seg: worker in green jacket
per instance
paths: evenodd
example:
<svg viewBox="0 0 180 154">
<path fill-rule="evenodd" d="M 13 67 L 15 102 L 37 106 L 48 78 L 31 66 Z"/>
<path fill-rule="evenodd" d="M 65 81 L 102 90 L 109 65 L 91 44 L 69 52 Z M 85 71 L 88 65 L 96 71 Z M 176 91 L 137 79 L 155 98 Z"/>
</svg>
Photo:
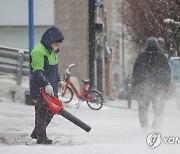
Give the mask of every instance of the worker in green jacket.
<svg viewBox="0 0 180 154">
<path fill-rule="evenodd" d="M 35 127 L 33 131 L 32 132 L 31 136 L 33 139 L 37 139 L 37 143 L 40 144 L 52 144 L 52 140 L 48 139 L 46 132 L 46 128 L 50 122 L 53 117 L 53 113 L 47 110 L 43 103 L 45 103 L 41 93 L 40 88 L 44 88 L 46 93 L 50 96 L 57 96 L 58 92 L 58 82 L 62 82 L 60 80 L 60 76 L 58 72 L 58 59 L 57 54 L 59 51 L 59 46 L 62 41 L 63 41 L 64 37 L 62 33 L 59 29 L 55 27 L 51 27 L 44 33 L 42 37 L 41 42 L 36 45 L 32 51 L 30 56 L 31 58 L 31 68 L 32 74 L 30 82 L 30 90 L 31 96 L 33 99 L 35 103 Z"/>
</svg>

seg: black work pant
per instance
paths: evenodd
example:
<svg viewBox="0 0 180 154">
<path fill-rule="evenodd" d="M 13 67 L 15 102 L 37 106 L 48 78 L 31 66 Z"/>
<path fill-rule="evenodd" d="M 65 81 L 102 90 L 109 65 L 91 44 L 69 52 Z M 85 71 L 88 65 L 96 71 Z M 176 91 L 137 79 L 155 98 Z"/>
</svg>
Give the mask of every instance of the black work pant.
<svg viewBox="0 0 180 154">
<path fill-rule="evenodd" d="M 47 137 L 46 130 L 47 127 L 53 117 L 54 114 L 50 111 L 48 111 L 46 107 L 46 103 L 42 97 L 41 95 L 37 100 L 37 102 L 35 104 L 35 125 L 34 129 L 32 133 L 34 133 L 37 138 L 40 137 L 46 138 Z"/>
</svg>

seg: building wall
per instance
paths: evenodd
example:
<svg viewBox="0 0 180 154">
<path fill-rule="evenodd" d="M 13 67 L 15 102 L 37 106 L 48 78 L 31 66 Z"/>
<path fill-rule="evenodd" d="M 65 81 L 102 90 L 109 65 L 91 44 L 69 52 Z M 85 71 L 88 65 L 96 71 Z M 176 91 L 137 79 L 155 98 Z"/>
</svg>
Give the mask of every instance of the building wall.
<svg viewBox="0 0 180 154">
<path fill-rule="evenodd" d="M 128 78 L 126 77 L 132 74 L 132 70 L 134 61 L 134 52 L 135 48 L 134 45 L 131 40 L 131 37 L 128 32 L 127 29 L 126 25 L 123 23 L 122 14 L 122 8 L 124 0 L 111 0 L 110 19 L 109 34 L 109 38 L 110 44 L 112 51 L 112 63 L 110 68 L 110 72 L 111 84 L 112 89 L 116 89 L 118 93 L 119 88 L 121 88 L 123 84 L 123 50 L 124 52 L 124 79 Z M 124 40 L 123 37 L 123 32 L 124 34 Z M 123 49 L 123 45 L 124 43 L 124 47 Z"/>
<path fill-rule="evenodd" d="M 121 0 L 112 0 L 110 6 L 110 10 L 111 10 L 109 14 L 110 17 L 109 18 L 110 25 L 108 31 L 109 29 L 109 38 L 110 44 L 112 51 L 112 61 L 110 69 L 111 90 L 118 92 L 120 87 L 121 86 L 123 82 L 122 80 L 123 76 L 122 72 L 122 25 L 120 7 L 121 9 Z"/>
<path fill-rule="evenodd" d="M 18 48 L 28 49 L 28 41 L 29 43 L 28 36 L 28 0 L 0 0 L 0 45 L 3 46 Z M 34 26 L 35 24 L 34 31 L 34 44 L 37 44 L 40 40 L 42 35 L 46 29 L 50 26 L 54 25 L 54 0 L 34 0 Z"/>
<path fill-rule="evenodd" d="M 3 26 L 28 26 L 28 0 L 0 0 L 0 25 Z M 34 0 L 34 25 L 36 26 L 53 25 L 54 23 L 54 0 Z"/>
<path fill-rule="evenodd" d="M 69 64 L 74 63 L 77 65 L 72 71 L 72 76 L 76 76 L 80 79 L 79 80 L 83 79 L 88 78 L 88 64 L 89 56 L 88 51 L 89 53 L 88 44 L 88 0 L 56 0 L 55 3 L 55 25 L 61 29 L 63 33 L 65 38 L 62 44 L 61 50 L 62 50 L 59 57 L 59 62 L 60 72 L 62 75 Z"/>
<path fill-rule="evenodd" d="M 28 50 L 29 48 L 28 27 L 26 26 L 0 26 L 0 46 L 11 47 L 15 48 L 19 48 Z M 34 45 L 35 45 L 40 41 L 42 34 L 46 31 L 49 26 L 40 26 L 36 27 L 35 25 L 34 30 Z"/>
<path fill-rule="evenodd" d="M 110 45 L 109 38 L 109 28 L 111 27 L 111 23 L 110 20 L 111 22 L 110 16 L 111 18 L 110 14 L 111 16 L 111 0 L 105 0 L 104 2 L 104 6 L 105 22 L 105 29 L 106 37 L 106 41 L 108 41 L 108 46 Z M 110 96 L 111 89 L 110 82 L 110 75 L 111 71 L 110 68 L 111 64 L 111 60 L 112 56 L 108 56 L 110 57 L 106 57 L 105 60 L 105 94 L 106 96 Z"/>
</svg>

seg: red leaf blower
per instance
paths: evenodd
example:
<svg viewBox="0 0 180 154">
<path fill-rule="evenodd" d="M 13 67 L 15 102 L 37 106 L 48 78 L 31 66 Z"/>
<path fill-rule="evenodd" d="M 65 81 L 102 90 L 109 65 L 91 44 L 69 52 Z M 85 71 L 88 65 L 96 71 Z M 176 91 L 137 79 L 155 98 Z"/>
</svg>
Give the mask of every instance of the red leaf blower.
<svg viewBox="0 0 180 154">
<path fill-rule="evenodd" d="M 63 110 L 63 105 L 61 100 L 60 100 L 56 97 L 52 97 L 52 98 L 47 95 L 44 90 L 44 88 L 41 89 L 42 95 L 44 99 L 47 103 L 47 109 L 51 111 L 52 113 L 57 114 L 62 116 L 73 123 L 87 132 L 89 132 L 91 129 L 91 127 L 86 124 L 82 121 L 77 118 L 73 115 L 68 112 L 64 109 Z"/>
</svg>

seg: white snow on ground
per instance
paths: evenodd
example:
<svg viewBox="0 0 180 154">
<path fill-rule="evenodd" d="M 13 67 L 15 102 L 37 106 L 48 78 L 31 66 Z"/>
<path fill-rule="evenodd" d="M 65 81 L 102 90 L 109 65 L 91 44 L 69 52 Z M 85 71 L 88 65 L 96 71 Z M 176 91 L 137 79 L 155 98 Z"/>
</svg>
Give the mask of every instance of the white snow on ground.
<svg viewBox="0 0 180 154">
<path fill-rule="evenodd" d="M 132 110 L 126 109 L 126 102 L 121 100 L 109 101 L 106 104 L 100 111 L 94 111 L 90 109 L 84 104 L 78 109 L 75 108 L 76 100 L 75 100 L 68 105 L 65 105 L 65 109 L 79 118 L 91 126 L 92 130 L 88 133 L 85 132 L 59 115 L 55 116 L 48 128 L 48 137 L 55 140 L 58 142 L 52 145 L 35 145 L 35 141 L 31 141 L 30 134 L 34 126 L 34 106 L 27 106 L 21 103 L 15 103 L 9 100 L 0 97 L 0 154 L 44 154 L 48 153 L 57 154 L 127 154 L 149 154 L 153 153 L 162 154 L 180 154 L 180 144 L 173 145 L 165 144 L 161 144 L 157 149 L 150 149 L 146 143 L 146 137 L 148 133 L 142 133 L 138 120 L 137 107 L 137 102 L 133 101 Z M 180 136 L 180 111 L 177 110 L 177 99 L 172 99 L 167 101 L 164 113 L 164 118 L 163 127 L 161 131 L 162 136 Z M 152 109 L 149 114 L 152 119 Z M 26 145 L 27 141 L 31 145 Z M 148 131 L 152 132 L 153 130 Z"/>
</svg>

